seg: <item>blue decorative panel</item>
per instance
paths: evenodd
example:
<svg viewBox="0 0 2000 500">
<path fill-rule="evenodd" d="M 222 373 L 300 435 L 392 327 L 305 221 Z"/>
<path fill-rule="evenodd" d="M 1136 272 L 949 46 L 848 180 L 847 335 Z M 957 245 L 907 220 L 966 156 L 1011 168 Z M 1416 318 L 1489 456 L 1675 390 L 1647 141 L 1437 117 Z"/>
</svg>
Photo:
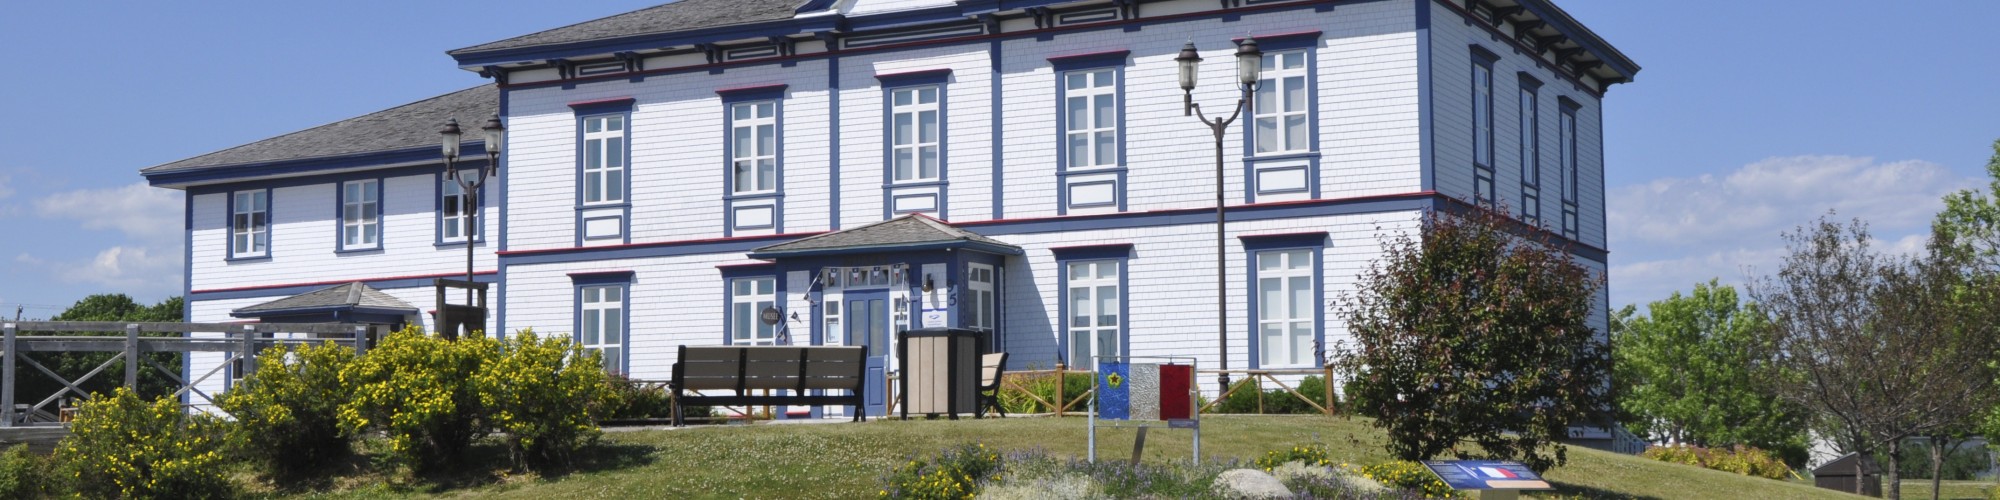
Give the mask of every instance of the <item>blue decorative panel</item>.
<svg viewBox="0 0 2000 500">
<path fill-rule="evenodd" d="M 1098 372 L 1098 418 L 1108 420 L 1131 420 L 1131 365 L 1123 362 L 1100 362 Z"/>
</svg>

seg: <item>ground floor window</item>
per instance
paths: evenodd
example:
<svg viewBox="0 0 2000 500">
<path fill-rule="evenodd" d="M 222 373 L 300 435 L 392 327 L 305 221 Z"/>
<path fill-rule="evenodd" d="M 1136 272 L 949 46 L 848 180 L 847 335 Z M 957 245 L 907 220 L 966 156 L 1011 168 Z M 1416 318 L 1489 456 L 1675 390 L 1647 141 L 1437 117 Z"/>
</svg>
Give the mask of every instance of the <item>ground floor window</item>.
<svg viewBox="0 0 2000 500">
<path fill-rule="evenodd" d="M 618 285 L 586 286 L 579 289 L 581 297 L 579 307 L 580 312 L 579 343 L 587 350 L 601 353 L 605 370 L 616 373 L 622 371 L 622 351 L 625 328 L 625 287 Z"/>
<path fill-rule="evenodd" d="M 775 306 L 775 278 L 767 277 L 743 278 L 731 280 L 730 293 L 730 332 L 732 344 L 741 345 L 774 345 L 776 338 L 775 326 L 759 320 L 762 311 Z"/>
<path fill-rule="evenodd" d="M 967 302 L 963 307 L 966 328 L 987 332 L 989 339 L 990 349 L 996 352 L 1000 350 L 996 332 L 998 311 L 996 291 L 998 278 L 994 267 L 982 264 L 969 264 L 967 271 Z"/>
<path fill-rule="evenodd" d="M 1121 355 L 1123 298 L 1120 276 L 1122 262 L 1115 260 L 1072 261 L 1065 266 L 1068 326 L 1069 365 L 1075 369 L 1094 370 L 1096 356 Z"/>
<path fill-rule="evenodd" d="M 1258 329 L 1260 355 L 1263 367 L 1286 366 L 1314 366 L 1314 344 L 1317 336 L 1314 251 L 1306 248 L 1256 252 L 1255 256 Z"/>
</svg>

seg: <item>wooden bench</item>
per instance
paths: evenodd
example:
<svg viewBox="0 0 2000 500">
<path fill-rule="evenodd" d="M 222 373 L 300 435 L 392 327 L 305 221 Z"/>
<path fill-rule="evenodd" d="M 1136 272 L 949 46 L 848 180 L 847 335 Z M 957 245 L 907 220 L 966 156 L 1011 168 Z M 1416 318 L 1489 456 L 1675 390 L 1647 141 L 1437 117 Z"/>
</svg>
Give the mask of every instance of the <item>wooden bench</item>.
<svg viewBox="0 0 2000 500">
<path fill-rule="evenodd" d="M 785 405 L 846 405 L 855 407 L 853 421 L 863 421 L 863 389 L 867 349 L 859 346 L 679 346 L 679 360 L 673 367 L 670 385 L 675 398 L 673 421 L 674 426 L 684 426 L 683 406 Z M 725 391 L 733 391 L 734 395 L 705 395 L 695 391 Z M 770 394 L 776 391 L 793 391 L 789 394 Z M 846 395 L 832 394 L 844 390 Z"/>
</svg>

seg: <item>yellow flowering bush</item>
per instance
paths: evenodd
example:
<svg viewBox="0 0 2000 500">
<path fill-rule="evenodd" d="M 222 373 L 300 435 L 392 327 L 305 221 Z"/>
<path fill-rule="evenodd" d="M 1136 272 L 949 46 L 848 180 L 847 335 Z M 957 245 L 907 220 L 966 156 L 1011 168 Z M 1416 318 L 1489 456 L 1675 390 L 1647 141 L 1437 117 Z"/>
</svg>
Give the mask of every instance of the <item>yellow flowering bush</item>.
<svg viewBox="0 0 2000 500">
<path fill-rule="evenodd" d="M 1289 462 L 1298 461 L 1310 466 L 1332 466 L 1333 462 L 1328 456 L 1326 447 L 1322 444 L 1315 444 L 1298 445 L 1285 449 L 1271 450 L 1254 462 L 1257 467 L 1267 472 L 1279 466 Z"/>
<path fill-rule="evenodd" d="M 540 469 L 566 465 L 572 453 L 596 439 L 600 433 L 596 423 L 613 404 L 613 397 L 602 362 L 600 353 L 583 349 L 566 336 L 539 337 L 525 329 L 502 343 L 503 353 L 476 373 L 473 380 L 482 406 L 490 409 L 489 423 L 504 434 L 515 466 Z"/>
<path fill-rule="evenodd" d="M 340 408 L 352 392 L 340 375 L 356 359 L 353 348 L 327 343 L 289 348 L 281 346 L 263 352 L 257 362 L 257 369 L 221 398 L 219 406 L 236 421 L 230 433 L 230 441 L 240 454 L 281 478 L 308 474 L 351 456 L 353 432 L 341 425 Z"/>
<path fill-rule="evenodd" d="M 386 458 L 421 472 L 430 471 L 449 464 L 476 439 L 488 434 L 487 409 L 473 380 L 499 356 L 499 342 L 481 335 L 466 335 L 455 341 L 427 335 L 414 326 L 392 334 L 341 372 L 341 381 L 353 390 L 349 399 L 340 407 L 339 416 L 342 426 L 353 433 L 376 428 L 386 433 Z"/>
<path fill-rule="evenodd" d="M 217 431 L 218 422 L 202 414 L 183 416 L 178 400 L 168 397 L 147 403 L 127 389 L 119 388 L 115 392 L 83 403 L 69 428 L 71 435 L 60 442 L 54 455 L 61 464 L 63 474 L 73 481 L 76 493 L 85 498 L 117 498 L 140 499 L 163 498 L 223 498 L 233 494 L 233 484 L 223 475 L 225 461 Z"/>
<path fill-rule="evenodd" d="M 989 449 L 982 444 L 973 443 L 946 450 L 933 460 L 914 459 L 898 467 L 883 481 L 887 484 L 878 492 L 880 497 L 900 499 L 953 500 L 974 498 L 981 484 L 1001 468 L 1002 460 L 998 452 Z"/>
<path fill-rule="evenodd" d="M 1420 463 L 1412 461 L 1392 461 L 1361 467 L 1356 471 L 1364 477 L 1389 486 L 1421 493 L 1427 498 L 1455 498 L 1463 496 L 1429 471 L 1427 467 Z"/>
<path fill-rule="evenodd" d="M 1649 447 L 1641 456 L 1661 461 L 1701 467 L 1752 476 L 1780 480 L 1797 475 L 1782 460 L 1759 448 L 1738 445 L 1731 448 L 1710 448 L 1681 444 Z"/>
</svg>

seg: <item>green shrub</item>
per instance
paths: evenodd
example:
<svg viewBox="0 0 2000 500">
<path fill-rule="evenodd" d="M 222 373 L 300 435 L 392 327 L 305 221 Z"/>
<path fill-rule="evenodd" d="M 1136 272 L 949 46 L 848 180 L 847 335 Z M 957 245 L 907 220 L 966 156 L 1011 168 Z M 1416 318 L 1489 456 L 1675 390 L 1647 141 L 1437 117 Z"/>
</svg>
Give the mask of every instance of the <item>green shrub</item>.
<svg viewBox="0 0 2000 500">
<path fill-rule="evenodd" d="M 1779 458 L 1764 450 L 1740 445 L 1732 448 L 1705 448 L 1689 445 L 1652 446 L 1642 453 L 1643 457 L 1660 461 L 1701 467 L 1751 476 L 1781 480 L 1795 476 L 1794 471 Z"/>
<path fill-rule="evenodd" d="M 1362 476 L 1388 486 L 1420 493 L 1427 498 L 1457 498 L 1463 496 L 1441 480 L 1421 463 L 1412 461 L 1391 461 L 1361 467 L 1358 471 Z"/>
<path fill-rule="evenodd" d="M 1264 381 L 1266 390 L 1262 391 L 1262 414 L 1316 414 L 1321 412 L 1283 388 Z M 1259 413 L 1259 394 L 1255 380 L 1245 379 L 1239 383 L 1238 388 L 1215 408 L 1214 412 L 1246 414 Z M 1301 395 L 1324 408 L 1325 404 L 1325 380 L 1318 376 L 1307 376 L 1293 388 Z"/>
<path fill-rule="evenodd" d="M 600 352 L 585 350 L 566 336 L 537 337 L 531 330 L 522 330 L 502 343 L 502 353 L 477 371 L 473 381 L 481 405 L 490 410 L 489 423 L 495 430 L 503 431 L 514 466 L 541 469 L 568 465 L 573 452 L 596 440 L 600 433 L 596 423 L 610 408 L 610 399 L 615 395 L 609 390 Z"/>
<path fill-rule="evenodd" d="M 672 416 L 673 397 L 671 392 L 662 384 L 643 384 L 620 374 L 609 374 L 606 380 L 607 389 L 610 393 L 602 420 L 613 420 L 665 419 Z M 711 417 L 714 413 L 710 406 L 689 406 L 684 409 L 684 415 L 690 418 Z"/>
<path fill-rule="evenodd" d="M 1361 390 L 1362 382 L 1359 377 L 1352 377 L 1345 381 L 1342 386 L 1341 393 L 1343 398 L 1342 411 L 1355 415 L 1374 418 L 1378 416 L 1375 403 L 1365 397 L 1365 391 Z"/>
<path fill-rule="evenodd" d="M 278 477 L 292 477 L 324 470 L 326 465 L 344 460 L 352 455 L 352 433 L 340 424 L 340 408 L 353 391 L 340 375 L 355 359 L 353 348 L 327 343 L 293 348 L 279 347 L 262 353 L 253 372 L 234 388 L 222 395 L 219 406 L 235 420 L 229 440 L 239 455 L 250 459 Z"/>
<path fill-rule="evenodd" d="M 1257 467 L 1268 471 L 1286 463 L 1297 461 L 1313 466 L 1333 466 L 1334 463 L 1327 453 L 1326 447 L 1322 444 L 1315 444 L 1299 445 L 1288 448 L 1268 451 L 1264 456 L 1259 458 L 1254 462 Z"/>
<path fill-rule="evenodd" d="M 1002 408 L 1010 414 L 1052 413 L 1054 409 L 1044 405 L 1035 398 L 1054 404 L 1067 403 L 1056 401 L 1056 376 L 1052 373 L 1017 373 L 1005 375 L 1010 383 L 1002 385 L 998 398 Z M 1089 391 L 1092 387 L 1092 375 L 1088 373 L 1066 373 L 1061 377 L 1063 388 L 1063 399 L 1073 400 Z M 1080 404 L 1071 408 L 1071 411 L 1080 411 L 1084 405 Z M 1017 385 L 1027 390 L 1016 389 L 1010 385 Z"/>
<path fill-rule="evenodd" d="M 946 450 L 932 460 L 914 459 L 898 467 L 886 478 L 879 496 L 900 499 L 957 499 L 972 498 L 977 492 L 980 484 L 1001 468 L 1002 462 L 999 454 L 978 443 L 962 445 Z"/>
<path fill-rule="evenodd" d="M 126 388 L 118 388 L 115 393 L 83 403 L 69 427 L 71 435 L 62 440 L 54 454 L 69 477 L 75 478 L 75 492 L 86 498 L 215 498 L 231 496 L 234 487 L 222 471 L 225 462 L 217 429 L 219 423 L 203 414 L 183 416 L 178 400 L 165 397 L 147 404 Z"/>
<path fill-rule="evenodd" d="M 354 388 L 351 399 L 341 407 L 340 420 L 349 431 L 379 429 L 387 435 L 386 459 L 424 473 L 449 464 L 476 439 L 487 434 L 491 427 L 483 420 L 489 415 L 472 380 L 499 356 L 498 342 L 482 335 L 468 335 L 454 341 L 426 335 L 414 326 L 387 336 L 378 346 L 348 366 L 341 376 Z"/>
<path fill-rule="evenodd" d="M 60 485 L 51 468 L 50 462 L 47 458 L 31 452 L 26 444 L 11 446 L 4 453 L 0 453 L 0 498 L 25 499 L 49 498 L 55 496 Z"/>
</svg>

